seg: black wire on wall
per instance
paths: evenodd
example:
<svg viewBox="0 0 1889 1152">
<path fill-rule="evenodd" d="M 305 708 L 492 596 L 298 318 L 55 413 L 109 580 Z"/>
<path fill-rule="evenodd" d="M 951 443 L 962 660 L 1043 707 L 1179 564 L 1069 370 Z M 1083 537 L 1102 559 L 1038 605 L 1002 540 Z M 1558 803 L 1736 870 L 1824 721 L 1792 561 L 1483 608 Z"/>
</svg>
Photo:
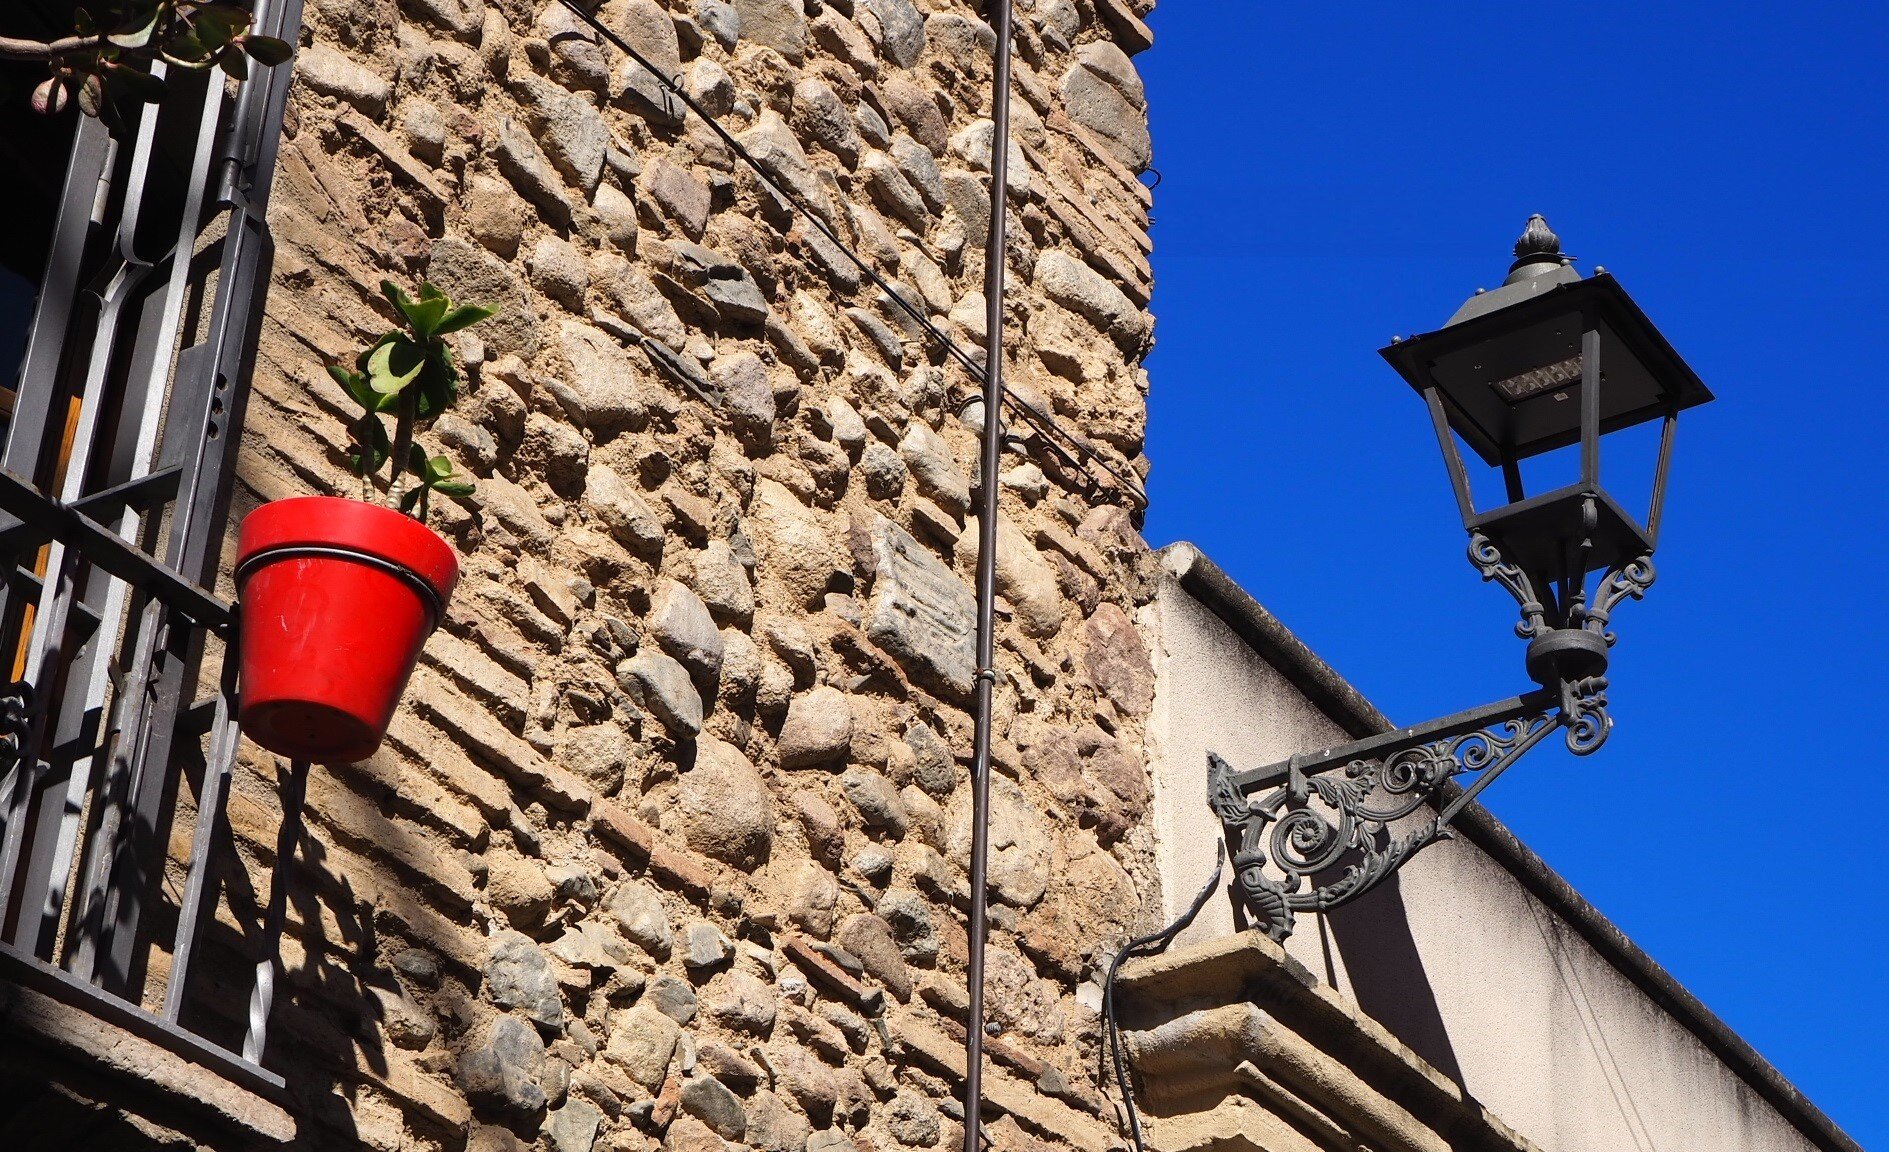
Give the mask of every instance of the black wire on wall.
<svg viewBox="0 0 1889 1152">
<path fill-rule="evenodd" d="M 559 1 L 588 27 L 636 63 L 714 132 L 723 144 L 767 185 L 768 189 L 836 249 L 900 311 L 920 327 L 937 347 L 960 365 L 981 386 L 985 377 L 983 364 L 935 324 L 925 311 L 911 303 L 831 228 L 826 221 L 778 178 L 706 109 L 670 77 L 655 68 L 645 56 L 574 0 Z M 1107 475 L 1110 485 L 1138 509 L 1147 507 L 1147 496 L 1137 477 L 1125 474 L 1080 437 L 1068 432 L 1049 414 L 1007 389 L 1003 404 L 1039 433 L 1062 461 L 1094 479 L 1085 464 L 1092 463 Z"/>
</svg>

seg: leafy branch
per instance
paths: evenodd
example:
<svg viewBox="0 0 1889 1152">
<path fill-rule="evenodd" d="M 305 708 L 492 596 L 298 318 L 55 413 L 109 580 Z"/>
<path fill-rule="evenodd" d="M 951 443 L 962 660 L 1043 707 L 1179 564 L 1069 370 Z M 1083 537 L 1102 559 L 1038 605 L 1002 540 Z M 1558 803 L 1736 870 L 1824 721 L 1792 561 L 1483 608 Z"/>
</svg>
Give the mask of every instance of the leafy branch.
<svg viewBox="0 0 1889 1152">
<path fill-rule="evenodd" d="M 391 462 L 386 504 L 424 521 L 432 493 L 460 500 L 473 494 L 472 482 L 455 473 L 447 456 L 428 456 L 414 440 L 415 429 L 435 418 L 457 399 L 460 374 L 452 352 L 443 338 L 496 315 L 497 308 L 456 303 L 431 283 L 422 283 L 416 300 L 390 281 L 382 281 L 381 290 L 406 321 L 406 327 L 392 329 L 356 357 L 354 370 L 331 364 L 327 370 L 363 411 L 350 426 L 353 448 L 349 458 L 351 470 L 362 479 L 362 499 L 372 500 L 376 475 Z M 391 436 L 385 420 L 394 419 Z"/>
<path fill-rule="evenodd" d="M 111 0 L 110 13 L 100 17 L 84 6 L 75 10 L 73 35 L 46 41 L 0 36 L 0 59 L 44 62 L 52 73 L 33 90 L 33 108 L 44 114 L 59 114 L 75 97 L 83 113 L 110 121 L 115 101 L 120 95 L 151 104 L 164 99 L 166 83 L 150 69 L 159 60 L 168 67 L 202 72 L 217 67 L 238 80 L 248 77 L 250 60 L 267 67 L 288 61 L 294 49 L 283 40 L 254 33 L 249 0 Z"/>
</svg>

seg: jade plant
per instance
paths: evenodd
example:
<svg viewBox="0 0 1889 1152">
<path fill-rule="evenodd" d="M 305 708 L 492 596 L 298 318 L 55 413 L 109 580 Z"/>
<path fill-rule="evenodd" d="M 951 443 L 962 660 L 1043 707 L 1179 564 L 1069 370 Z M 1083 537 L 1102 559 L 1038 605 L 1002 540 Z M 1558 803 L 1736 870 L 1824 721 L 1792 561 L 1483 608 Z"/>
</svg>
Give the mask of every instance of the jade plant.
<svg viewBox="0 0 1889 1152">
<path fill-rule="evenodd" d="M 461 376 L 454 355 L 444 338 L 496 315 L 497 308 L 455 302 L 431 283 L 422 283 L 416 299 L 390 281 L 382 281 L 381 290 L 406 323 L 387 332 L 357 356 L 352 370 L 335 363 L 328 366 L 329 374 L 363 410 L 351 424 L 350 469 L 360 478 L 362 500 L 378 500 L 423 522 L 433 494 L 461 500 L 473 494 L 473 483 L 454 471 L 451 461 L 443 455 L 429 456 L 415 439 L 415 432 L 433 420 L 457 399 Z M 380 472 L 391 464 L 383 497 L 375 492 Z"/>
<path fill-rule="evenodd" d="M 149 103 L 163 100 L 166 82 L 150 66 L 161 61 L 166 69 L 207 70 L 218 67 L 236 79 L 247 78 L 250 60 L 268 67 L 287 61 L 294 49 L 283 40 L 253 32 L 252 0 L 101 0 L 74 10 L 72 33 L 49 41 L 0 35 L 0 59 L 44 62 L 50 73 L 33 91 L 33 106 L 42 113 L 58 114 L 75 98 L 82 112 L 112 122 L 115 101 L 121 96 Z"/>
</svg>

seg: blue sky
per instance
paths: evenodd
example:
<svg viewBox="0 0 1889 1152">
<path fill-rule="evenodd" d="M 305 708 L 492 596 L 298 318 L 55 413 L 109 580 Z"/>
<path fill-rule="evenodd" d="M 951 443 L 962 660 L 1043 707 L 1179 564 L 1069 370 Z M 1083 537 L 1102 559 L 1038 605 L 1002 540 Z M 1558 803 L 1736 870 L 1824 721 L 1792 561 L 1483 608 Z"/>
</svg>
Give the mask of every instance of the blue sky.
<svg viewBox="0 0 1889 1152">
<path fill-rule="evenodd" d="M 1166 0 L 1151 19 L 1158 46 L 1136 59 L 1149 88 L 1158 171 L 1149 540 L 1196 542 L 1398 722 L 1417 722 L 1526 688 L 1511 599 L 1472 571 L 1424 411 L 1375 351 L 1393 335 L 1437 328 L 1475 287 L 1498 285 L 1525 217 L 1543 212 L 1573 255 L 1614 272 L 1720 398 L 1682 420 L 1655 586 L 1646 601 L 1623 606 L 1612 673 L 1616 731 L 1600 754 L 1578 761 L 1550 744 L 1484 795 L 1499 817 L 1867 1147 L 1889 1145 L 1882 1086 L 1889 1021 L 1889 886 L 1880 803 L 1889 618 L 1879 599 L 1889 564 L 1884 485 L 1889 392 L 1882 337 L 1889 298 L 1883 219 L 1889 200 L 1889 17 L 1881 6 L 1756 4 L 1272 4 Z"/>
</svg>

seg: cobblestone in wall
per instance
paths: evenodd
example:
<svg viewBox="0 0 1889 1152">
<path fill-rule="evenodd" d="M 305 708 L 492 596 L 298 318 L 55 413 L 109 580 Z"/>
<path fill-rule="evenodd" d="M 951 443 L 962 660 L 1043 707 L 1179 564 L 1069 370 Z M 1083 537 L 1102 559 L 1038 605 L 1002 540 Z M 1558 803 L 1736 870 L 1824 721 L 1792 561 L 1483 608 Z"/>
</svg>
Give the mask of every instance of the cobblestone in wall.
<svg viewBox="0 0 1889 1152">
<path fill-rule="evenodd" d="M 655 83 L 553 1 L 314 0 L 272 216 L 280 245 L 243 452 L 241 505 L 309 491 L 345 490 L 345 399 L 321 370 L 387 324 L 377 282 L 426 278 L 505 312 L 461 338 L 468 395 L 432 434 L 479 482 L 476 510 L 438 509 L 465 575 L 383 750 L 365 764 L 315 772 L 271 1062 L 291 1078 L 309 1148 L 872 1152 L 956 1145 L 962 1060 L 976 434 L 955 415 L 972 382 Z M 1147 659 L 1128 615 L 1144 596 L 1146 555 L 1129 514 L 1030 442 L 1005 457 L 993 827 L 990 1132 L 999 1149 L 1106 1148 L 1119 1138 L 1097 1082 L 1099 966 L 1158 906 L 1144 814 Z M 981 341 L 991 33 L 971 3 L 949 0 L 606 0 L 598 16 L 682 83 L 879 271 L 966 347 Z M 1009 322 L 1013 386 L 1127 471 L 1141 470 L 1149 319 L 1145 103 L 1127 53 L 1145 47 L 1145 26 L 1124 0 L 1020 2 Z M 273 862 L 276 764 L 255 755 L 239 778 L 230 821 L 252 874 Z"/>
</svg>

